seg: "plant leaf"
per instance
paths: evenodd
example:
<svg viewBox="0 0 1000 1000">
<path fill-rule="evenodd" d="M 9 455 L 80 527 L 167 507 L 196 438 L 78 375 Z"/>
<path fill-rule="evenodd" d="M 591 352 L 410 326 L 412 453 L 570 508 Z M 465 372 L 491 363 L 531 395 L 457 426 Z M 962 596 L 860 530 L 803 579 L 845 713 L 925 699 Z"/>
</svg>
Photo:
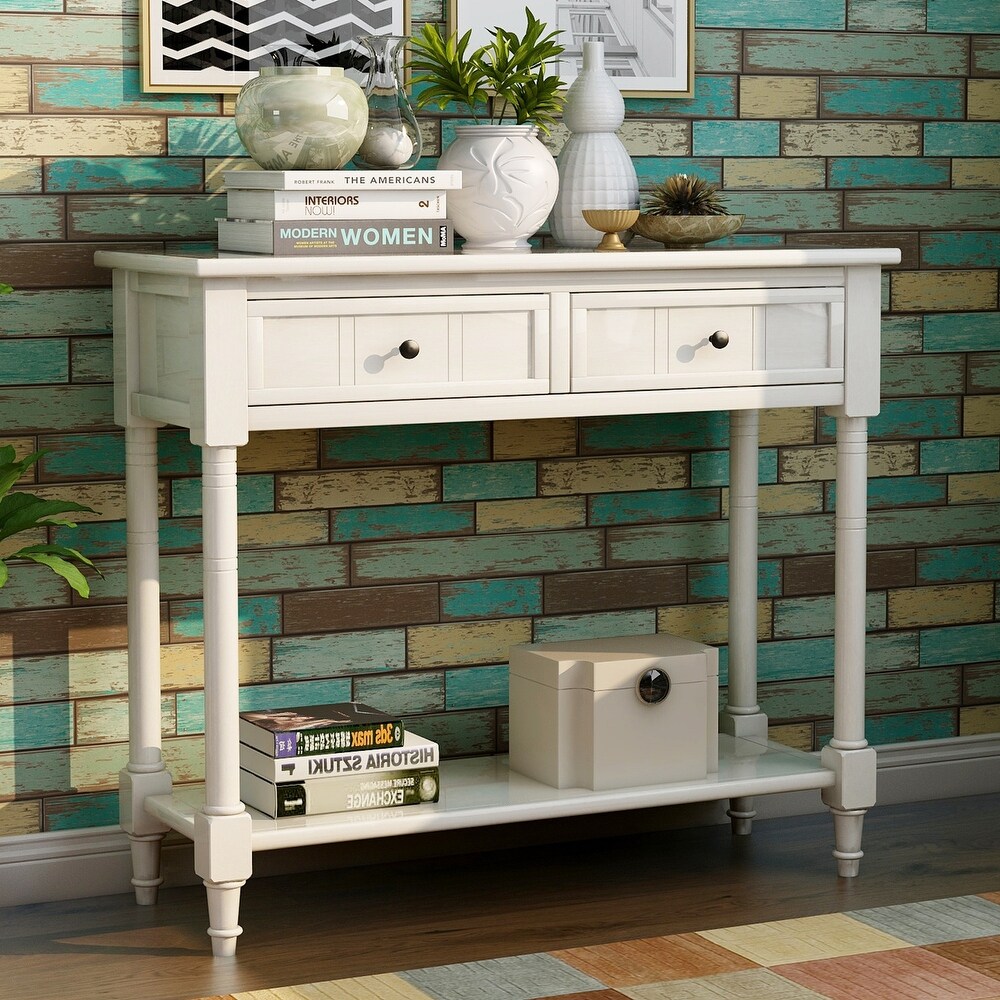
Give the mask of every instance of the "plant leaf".
<svg viewBox="0 0 1000 1000">
<path fill-rule="evenodd" d="M 9 558 L 21 558 L 46 566 L 58 575 L 64 578 L 73 590 L 83 598 L 90 597 L 90 585 L 86 577 L 68 558 L 78 559 L 88 565 L 93 566 L 92 562 L 76 550 L 60 546 L 32 546 L 21 550 Z"/>
</svg>

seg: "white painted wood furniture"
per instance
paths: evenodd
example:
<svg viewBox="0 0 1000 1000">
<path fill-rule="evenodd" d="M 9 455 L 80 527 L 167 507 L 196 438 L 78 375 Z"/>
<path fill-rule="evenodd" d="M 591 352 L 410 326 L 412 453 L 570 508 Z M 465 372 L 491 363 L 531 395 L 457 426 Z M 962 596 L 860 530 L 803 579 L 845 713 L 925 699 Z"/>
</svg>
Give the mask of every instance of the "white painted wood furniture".
<svg viewBox="0 0 1000 1000">
<path fill-rule="evenodd" d="M 834 814 L 837 871 L 851 877 L 859 869 L 862 817 L 875 800 L 875 755 L 864 734 L 867 420 L 879 406 L 880 265 L 899 262 L 899 251 L 766 249 L 359 258 L 213 258 L 98 252 L 97 264 L 114 269 L 116 420 L 127 429 L 130 757 L 121 775 L 122 824 L 132 839 L 136 900 L 155 902 L 161 838 L 171 828 L 194 840 L 195 868 L 207 887 L 213 953 L 235 954 L 240 888 L 251 874 L 253 851 L 655 805 L 728 799 L 735 832 L 748 833 L 756 794 L 818 788 Z M 238 743 L 236 450 L 253 430 L 710 410 L 731 412 L 729 688 L 720 726 L 720 770 L 705 780 L 607 791 L 557 790 L 509 772 L 504 757 L 445 762 L 440 803 L 397 810 L 274 821 L 247 811 L 239 799 Z M 818 757 L 767 743 L 767 720 L 756 702 L 758 409 L 806 405 L 828 408 L 836 416 L 837 456 L 834 736 Z M 202 451 L 206 735 L 204 787 L 173 787 L 160 752 L 157 427 L 184 426 Z"/>
</svg>

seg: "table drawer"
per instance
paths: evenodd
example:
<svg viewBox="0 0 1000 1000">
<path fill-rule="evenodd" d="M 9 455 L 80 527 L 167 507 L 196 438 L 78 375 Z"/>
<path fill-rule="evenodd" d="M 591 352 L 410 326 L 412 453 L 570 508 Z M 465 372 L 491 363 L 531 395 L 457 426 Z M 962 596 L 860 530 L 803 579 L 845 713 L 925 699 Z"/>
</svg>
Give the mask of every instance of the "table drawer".
<svg viewBox="0 0 1000 1000">
<path fill-rule="evenodd" d="M 549 392 L 549 297 L 543 294 L 268 301 L 250 302 L 248 320 L 248 392 L 251 405 L 490 395 L 536 394 Z"/>
<path fill-rule="evenodd" d="M 582 293 L 572 296 L 571 316 L 572 336 L 571 390 L 590 391 L 843 381 L 844 289 L 834 288 L 742 289 L 690 292 Z"/>
</svg>

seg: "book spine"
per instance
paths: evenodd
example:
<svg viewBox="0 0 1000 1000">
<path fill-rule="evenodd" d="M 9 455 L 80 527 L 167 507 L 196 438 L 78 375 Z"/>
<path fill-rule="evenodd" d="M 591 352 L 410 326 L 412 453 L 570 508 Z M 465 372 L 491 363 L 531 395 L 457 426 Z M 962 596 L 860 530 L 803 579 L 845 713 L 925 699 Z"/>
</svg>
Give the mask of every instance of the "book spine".
<svg viewBox="0 0 1000 1000">
<path fill-rule="evenodd" d="M 363 190 L 354 192 L 294 191 L 254 191 L 230 190 L 227 195 L 227 216 L 232 219 L 263 221 L 292 221 L 340 219 L 350 220 L 367 219 L 443 219 L 446 215 L 446 195 L 440 191 L 401 191 Z"/>
<path fill-rule="evenodd" d="M 462 170 L 394 170 L 378 171 L 349 170 L 260 171 L 224 171 L 225 188 L 285 190 L 328 188 L 339 190 L 353 190 L 364 189 L 375 190 L 462 189 Z"/>
<path fill-rule="evenodd" d="M 436 802 L 439 798 L 440 776 L 438 767 L 378 772 L 364 776 L 339 776 L 299 782 L 273 783 L 244 770 L 240 772 L 241 798 L 245 804 L 273 818 L 278 818 L 358 811 Z"/>
<path fill-rule="evenodd" d="M 341 724 L 308 729 L 279 732 L 261 729 L 241 719 L 241 727 L 249 726 L 267 735 L 263 738 L 270 741 L 269 752 L 276 758 L 295 757 L 352 750 L 385 749 L 401 746 L 403 739 L 403 725 L 401 720 L 372 724 Z M 245 742 L 257 742 L 252 737 Z"/>
<path fill-rule="evenodd" d="M 218 245 L 220 250 L 269 253 L 275 256 L 320 255 L 378 255 L 452 253 L 454 246 L 454 229 L 449 220 L 423 222 L 416 220 L 363 220 L 319 223 L 314 220 L 293 220 L 276 222 L 259 234 L 245 236 L 240 227 L 267 227 L 267 223 L 218 220 Z"/>
<path fill-rule="evenodd" d="M 422 767 L 437 766 L 439 762 L 439 744 L 406 733 L 402 747 L 343 753 L 313 755 L 300 758 L 274 758 L 246 744 L 240 744 L 240 766 L 251 773 L 274 783 L 362 773 L 405 767 Z"/>
</svg>

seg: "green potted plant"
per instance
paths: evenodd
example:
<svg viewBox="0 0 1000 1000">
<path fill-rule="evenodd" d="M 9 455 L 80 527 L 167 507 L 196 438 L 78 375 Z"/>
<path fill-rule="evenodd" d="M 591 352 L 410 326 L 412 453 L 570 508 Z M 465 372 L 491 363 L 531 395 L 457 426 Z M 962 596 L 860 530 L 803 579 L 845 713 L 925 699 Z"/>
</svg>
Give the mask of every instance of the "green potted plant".
<svg viewBox="0 0 1000 1000">
<path fill-rule="evenodd" d="M 746 216 L 729 214 L 716 186 L 696 175 L 674 174 L 654 187 L 644 200 L 643 209 L 632 228 L 637 234 L 670 247 L 697 246 L 730 235 L 740 229 Z"/>
<path fill-rule="evenodd" d="M 474 123 L 455 126 L 456 137 L 439 159 L 438 168 L 462 170 L 462 191 L 448 192 L 449 213 L 465 242 L 464 251 L 530 250 L 528 239 L 545 221 L 558 193 L 558 173 L 554 158 L 538 138 L 538 132 L 548 133 L 565 101 L 555 63 L 564 47 L 556 41 L 557 34 L 525 8 L 526 27 L 522 33 L 498 26 L 489 31 L 489 41 L 470 51 L 472 32 L 444 37 L 436 24 L 427 24 L 412 41 L 412 82 L 425 88 L 414 97 L 417 108 L 459 106 L 467 110 Z"/>
</svg>

